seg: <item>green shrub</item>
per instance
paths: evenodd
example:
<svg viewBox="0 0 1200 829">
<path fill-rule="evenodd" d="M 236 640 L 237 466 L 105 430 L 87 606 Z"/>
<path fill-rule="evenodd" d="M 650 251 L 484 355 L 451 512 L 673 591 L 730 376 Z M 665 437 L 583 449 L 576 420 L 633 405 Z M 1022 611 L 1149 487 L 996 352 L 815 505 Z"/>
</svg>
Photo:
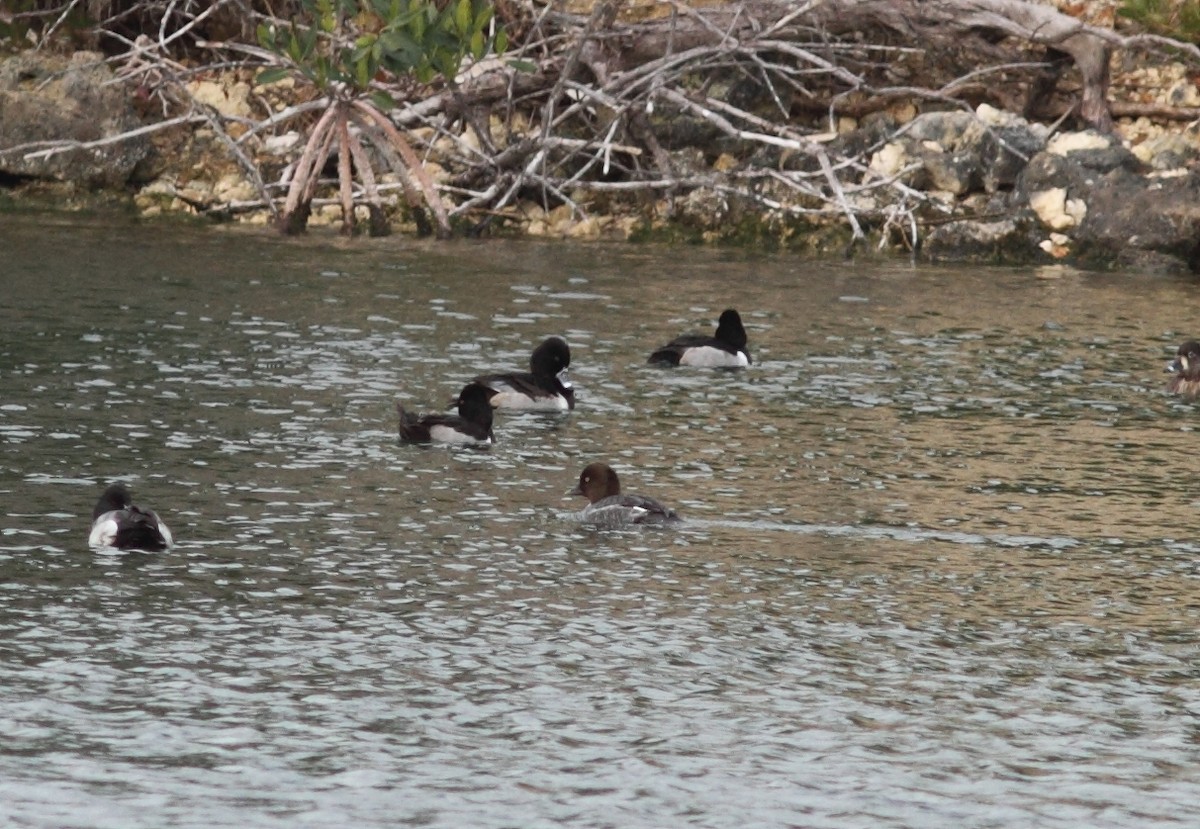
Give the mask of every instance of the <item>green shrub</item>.
<svg viewBox="0 0 1200 829">
<path fill-rule="evenodd" d="M 508 45 L 502 29 L 489 35 L 494 13 L 493 4 L 484 0 L 451 0 L 440 4 L 431 0 L 300 0 L 305 13 L 286 26 L 263 24 L 257 29 L 260 45 L 288 59 L 290 66 L 270 68 L 258 76 L 261 83 L 271 82 L 298 70 L 317 87 L 326 90 L 337 83 L 350 95 L 370 93 L 373 80 L 389 75 L 398 81 L 414 80 L 425 85 L 440 75 L 452 82 L 464 57 L 481 58 L 490 51 L 503 52 Z"/>
</svg>

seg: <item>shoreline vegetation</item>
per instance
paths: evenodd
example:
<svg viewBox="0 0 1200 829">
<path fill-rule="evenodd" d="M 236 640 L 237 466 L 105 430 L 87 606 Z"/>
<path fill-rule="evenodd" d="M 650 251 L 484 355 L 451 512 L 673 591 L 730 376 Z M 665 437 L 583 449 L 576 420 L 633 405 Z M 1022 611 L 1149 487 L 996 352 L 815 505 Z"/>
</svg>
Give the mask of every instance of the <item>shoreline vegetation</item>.
<svg viewBox="0 0 1200 829">
<path fill-rule="evenodd" d="M 0 208 L 131 203 L 141 215 L 186 214 L 276 227 L 285 234 L 331 224 L 344 233 L 646 239 L 785 247 L 818 254 L 884 252 L 944 261 L 1053 262 L 1160 272 L 1200 270 L 1200 15 L 1194 2 L 1092 0 L 1067 6 L 1021 0 L 747 0 L 684 3 L 657 0 L 213 0 L 14 0 L 0 10 Z"/>
</svg>

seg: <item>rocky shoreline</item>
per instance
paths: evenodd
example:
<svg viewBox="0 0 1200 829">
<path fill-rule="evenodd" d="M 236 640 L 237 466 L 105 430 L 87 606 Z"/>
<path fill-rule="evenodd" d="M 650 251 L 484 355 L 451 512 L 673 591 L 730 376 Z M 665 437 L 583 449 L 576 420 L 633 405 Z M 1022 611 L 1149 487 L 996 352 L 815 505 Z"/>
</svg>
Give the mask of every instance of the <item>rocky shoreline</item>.
<svg viewBox="0 0 1200 829">
<path fill-rule="evenodd" d="M 837 153 L 862 152 L 870 160 L 859 191 L 844 194 L 850 208 L 863 216 L 887 215 L 868 186 L 872 180 L 896 183 L 912 194 L 913 208 L 865 228 L 887 250 L 937 262 L 1052 263 L 1159 273 L 1200 271 L 1200 127 L 1167 128 L 1144 117 L 1119 119 L 1112 133 L 1062 131 L 989 106 L 922 112 L 907 102 L 863 120 L 843 119 L 837 132 L 821 139 Z M 257 106 L 276 110 L 294 103 L 295 91 L 288 81 L 256 88 L 247 70 L 205 74 L 189 82 L 189 95 L 228 127 L 217 131 L 194 117 L 160 129 L 165 114 L 114 75 L 98 54 L 83 51 L 67 56 L 28 51 L 0 61 L 0 205 L 75 208 L 100 204 L 131 205 L 141 216 L 193 215 L 265 226 L 273 218 L 228 143 Z M 724 194 L 722 179 L 743 174 L 749 164 L 783 168 L 812 161 L 782 154 L 770 159 L 740 159 L 717 142 L 672 148 L 671 158 L 706 181 L 680 197 L 626 198 L 581 189 L 565 204 L 548 211 L 530 199 L 517 201 L 489 224 L 491 233 L 577 239 L 661 239 L 783 247 L 818 254 L 844 254 L 853 239 L 847 222 L 826 212 L 777 211 Z M 297 155 L 302 137 L 291 131 L 260 136 L 239 145 L 259 169 L 281 172 Z M 1175 108 L 1200 106 L 1200 94 L 1181 67 L 1165 66 L 1146 88 Z M 315 199 L 310 225 L 336 225 L 342 218 L 336 198 Z M 429 140 L 429 171 L 439 185 L 453 180 L 450 165 L 440 163 L 436 136 L 415 134 Z M 402 184 L 384 177 L 380 186 L 400 205 Z M 399 221 L 399 232 L 416 231 L 414 222 Z"/>
</svg>

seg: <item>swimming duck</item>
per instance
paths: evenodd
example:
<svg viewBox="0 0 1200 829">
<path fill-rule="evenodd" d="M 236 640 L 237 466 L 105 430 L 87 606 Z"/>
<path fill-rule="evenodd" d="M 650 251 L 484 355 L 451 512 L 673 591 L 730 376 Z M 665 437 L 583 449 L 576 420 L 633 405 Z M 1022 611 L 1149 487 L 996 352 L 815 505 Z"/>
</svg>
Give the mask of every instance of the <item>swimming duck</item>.
<svg viewBox="0 0 1200 829">
<path fill-rule="evenodd" d="M 744 367 L 750 365 L 751 360 L 747 347 L 747 336 L 738 311 L 727 308 L 720 316 L 717 329 L 713 337 L 701 335 L 682 335 L 652 353 L 647 362 L 655 365 L 711 367 Z"/>
<path fill-rule="evenodd" d="M 544 340 L 532 353 L 530 359 L 530 372 L 500 373 L 475 377 L 472 383 L 484 386 L 492 391 L 491 404 L 494 408 L 539 411 L 568 411 L 574 409 L 575 397 L 573 388 L 566 376 L 571 359 L 569 346 L 562 337 L 552 336 Z"/>
<path fill-rule="evenodd" d="M 1200 343 L 1189 340 L 1179 347 L 1175 358 L 1167 365 L 1165 370 L 1175 374 L 1168 386 L 1169 392 L 1191 397 L 1197 396 L 1200 392 Z"/>
<path fill-rule="evenodd" d="M 428 414 L 419 416 L 405 411 L 400 402 L 396 404 L 399 417 L 399 433 L 401 440 L 408 442 L 436 442 L 456 444 L 494 444 L 494 435 L 492 430 L 493 412 L 489 399 L 493 392 L 485 387 L 471 383 L 465 386 L 456 401 L 458 414 Z"/>
<path fill-rule="evenodd" d="M 115 483 L 108 486 L 98 500 L 93 511 L 93 521 L 89 538 L 89 546 L 113 547 L 124 550 L 162 551 L 173 545 L 173 537 L 170 530 L 154 511 L 141 508 L 133 504 L 130 492 L 123 483 Z"/>
<path fill-rule="evenodd" d="M 654 499 L 634 494 L 621 494 L 618 475 L 608 464 L 597 462 L 587 466 L 580 475 L 578 485 L 567 494 L 587 496 L 589 503 L 581 514 L 581 519 L 587 523 L 608 527 L 635 525 L 675 523 L 680 520 L 676 512 Z"/>
</svg>

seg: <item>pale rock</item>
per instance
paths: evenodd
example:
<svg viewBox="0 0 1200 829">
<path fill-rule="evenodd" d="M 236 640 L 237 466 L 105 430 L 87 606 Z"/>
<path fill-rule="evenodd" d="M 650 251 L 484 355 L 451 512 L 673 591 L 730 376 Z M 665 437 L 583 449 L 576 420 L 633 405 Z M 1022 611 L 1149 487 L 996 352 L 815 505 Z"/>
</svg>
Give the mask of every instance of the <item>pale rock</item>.
<svg viewBox="0 0 1200 829">
<path fill-rule="evenodd" d="M 1200 90 L 1197 90 L 1196 84 L 1189 79 L 1185 78 L 1171 86 L 1166 93 L 1167 102 L 1172 106 L 1194 108 L 1200 106 Z"/>
<path fill-rule="evenodd" d="M 983 126 L 993 129 L 1013 128 L 1026 130 L 1042 142 L 1046 141 L 1050 133 L 1049 126 L 1039 123 L 1031 123 L 1026 119 L 1014 113 L 998 109 L 982 102 L 975 110 L 975 116 Z"/>
<path fill-rule="evenodd" d="M 915 119 L 919 113 L 915 103 L 907 100 L 900 100 L 891 104 L 887 108 L 887 112 L 900 126 L 908 123 Z"/>
<path fill-rule="evenodd" d="M 183 187 L 177 189 L 176 194 L 181 200 L 194 204 L 211 204 L 213 200 L 213 186 L 211 182 L 200 180 L 193 180 Z"/>
<path fill-rule="evenodd" d="M 1091 130 L 1079 132 L 1059 133 L 1049 140 L 1046 147 L 1046 151 L 1054 155 L 1065 156 L 1073 152 L 1097 149 L 1108 149 L 1111 145 L 1110 139 Z"/>
<path fill-rule="evenodd" d="M 167 196 L 174 197 L 176 190 L 176 184 L 170 179 L 165 177 L 156 179 L 145 186 L 140 190 L 138 195 L 157 196 Z"/>
<path fill-rule="evenodd" d="M 547 215 L 548 220 L 554 225 L 569 224 L 574 221 L 574 210 L 569 204 L 562 204 L 551 209 Z"/>
<path fill-rule="evenodd" d="M 1039 248 L 1054 258 L 1063 258 L 1070 253 L 1069 243 L 1070 241 L 1069 237 L 1059 233 L 1051 233 L 1048 238 L 1039 243 Z"/>
<path fill-rule="evenodd" d="M 244 82 L 237 82 L 227 85 L 218 82 L 206 80 L 196 80 L 189 83 L 187 87 L 188 91 L 197 102 L 211 107 L 225 117 L 234 117 L 249 118 L 252 113 L 249 101 L 250 95 L 250 85 Z"/>
<path fill-rule="evenodd" d="M 976 117 L 985 125 L 991 127 L 1001 127 L 1027 124 L 1025 120 L 1014 114 L 1001 110 L 986 103 L 981 103 L 975 110 Z"/>
<path fill-rule="evenodd" d="M 618 216 L 614 221 L 614 228 L 621 234 L 622 238 L 627 240 L 633 237 L 641 227 L 643 221 L 639 218 L 634 216 Z"/>
<path fill-rule="evenodd" d="M 518 208 L 520 212 L 525 218 L 531 222 L 541 220 L 546 216 L 546 212 L 542 205 L 536 202 L 527 200 L 523 200 L 518 203 Z"/>
<path fill-rule="evenodd" d="M 468 127 L 460 137 L 460 143 L 463 148 L 469 152 L 478 153 L 482 153 L 482 144 L 478 135 L 473 127 Z"/>
<path fill-rule="evenodd" d="M 309 224 L 315 226 L 328 226 L 339 225 L 342 221 L 342 211 L 340 205 L 336 204 L 326 204 L 313 209 L 309 219 Z"/>
<path fill-rule="evenodd" d="M 278 135 L 270 135 L 261 140 L 261 148 L 263 153 L 277 157 L 287 155 L 299 146 L 301 139 L 300 133 L 294 130 Z"/>
<path fill-rule="evenodd" d="M 1081 224 L 1087 213 L 1087 206 L 1083 199 L 1067 199 L 1064 204 L 1064 210 L 1066 214 L 1072 221 L 1071 226 L 1077 226 Z"/>
<path fill-rule="evenodd" d="M 718 172 L 728 172 L 735 169 L 739 166 L 739 162 L 735 157 L 728 153 L 722 153 L 713 163 L 712 168 Z"/>
<path fill-rule="evenodd" d="M 1037 215 L 1042 222 L 1053 227 L 1066 215 L 1065 209 L 1066 193 L 1065 188 L 1054 188 L 1042 191 L 1031 194 L 1029 198 L 1029 206 Z"/>
<path fill-rule="evenodd" d="M 905 167 L 909 160 L 903 145 L 898 142 L 892 142 L 885 145 L 872 156 L 869 167 L 872 171 L 884 177 L 889 177 L 897 174 Z"/>
<path fill-rule="evenodd" d="M 600 221 L 595 217 L 588 217 L 576 223 L 567 230 L 567 237 L 574 239 L 597 239 L 601 234 L 602 227 Z"/>
<path fill-rule="evenodd" d="M 1158 171 L 1183 168 L 1187 167 L 1200 157 L 1200 144 L 1194 134 L 1174 132 L 1162 132 L 1147 138 L 1132 148 L 1133 154 L 1142 162 Z"/>
<path fill-rule="evenodd" d="M 213 187 L 213 195 L 217 202 L 237 202 L 254 200 L 259 196 L 253 185 L 235 173 L 227 173 L 216 182 Z"/>
</svg>

